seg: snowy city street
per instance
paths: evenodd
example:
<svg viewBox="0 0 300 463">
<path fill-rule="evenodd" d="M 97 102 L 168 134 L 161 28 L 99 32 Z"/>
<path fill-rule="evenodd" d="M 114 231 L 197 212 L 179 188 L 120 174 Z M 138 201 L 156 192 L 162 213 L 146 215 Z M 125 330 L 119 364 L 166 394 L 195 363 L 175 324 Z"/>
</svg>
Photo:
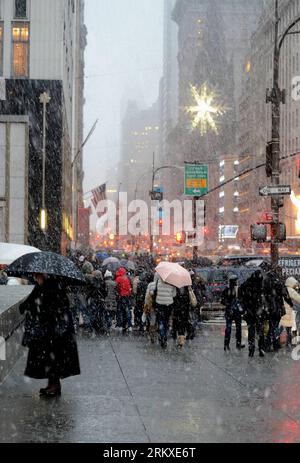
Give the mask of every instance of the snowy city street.
<svg viewBox="0 0 300 463">
<path fill-rule="evenodd" d="M 115 335 L 108 339 L 99 338 L 89 339 L 80 338 L 79 345 L 82 367 L 82 376 L 64 381 L 63 397 L 51 401 L 38 397 L 39 382 L 32 382 L 22 376 L 25 364 L 25 356 L 20 360 L 1 388 L 0 442 L 42 442 L 155 443 L 162 442 L 169 443 L 262 442 L 294 443 L 300 441 L 300 361 L 296 362 L 291 359 L 291 353 L 284 351 L 264 359 L 248 359 L 247 354 L 237 352 L 233 346 L 231 355 L 224 354 L 222 347 L 224 326 L 204 326 L 196 339 L 183 353 L 170 343 L 168 350 L 161 352 L 159 346 L 150 346 L 146 338 L 136 335 L 129 336 Z"/>
<path fill-rule="evenodd" d="M 220 447 L 214 444 L 300 444 L 300 0 L 0 0 L 0 444 L 21 449 L 31 443 L 42 449 L 69 447 L 85 463 L 90 458 L 79 449 L 94 448 L 99 458 L 127 461 L 173 460 L 205 461 L 201 449 Z M 242 450 L 221 454 L 222 460 L 235 454 L 244 459 L 249 454 Z"/>
</svg>

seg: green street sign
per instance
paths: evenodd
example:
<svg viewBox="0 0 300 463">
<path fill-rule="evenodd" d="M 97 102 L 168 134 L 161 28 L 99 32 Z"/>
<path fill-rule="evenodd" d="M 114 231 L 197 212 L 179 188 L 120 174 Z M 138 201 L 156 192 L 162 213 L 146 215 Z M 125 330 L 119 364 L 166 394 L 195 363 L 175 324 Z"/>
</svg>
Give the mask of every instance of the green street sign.
<svg viewBox="0 0 300 463">
<path fill-rule="evenodd" d="M 185 164 L 185 195 L 190 196 L 194 196 L 199 197 L 203 195 L 207 194 L 209 186 L 209 169 L 208 165 L 202 164 Z"/>
</svg>

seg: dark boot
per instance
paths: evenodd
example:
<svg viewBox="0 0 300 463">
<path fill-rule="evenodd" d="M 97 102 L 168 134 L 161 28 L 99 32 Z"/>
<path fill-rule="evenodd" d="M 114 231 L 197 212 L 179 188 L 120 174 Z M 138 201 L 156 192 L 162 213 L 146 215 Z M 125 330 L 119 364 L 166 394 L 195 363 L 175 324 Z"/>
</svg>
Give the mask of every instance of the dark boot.
<svg viewBox="0 0 300 463">
<path fill-rule="evenodd" d="M 43 397 L 49 397 L 47 398 L 57 397 L 61 395 L 61 384 L 59 380 L 58 380 L 54 382 L 50 382 L 49 380 L 48 386 L 45 388 L 40 389 L 40 396 Z"/>
<path fill-rule="evenodd" d="M 249 347 L 249 357 L 252 358 L 254 357 L 255 349 L 255 348 L 256 347 L 253 346 Z"/>
<path fill-rule="evenodd" d="M 265 357 L 265 354 L 263 350 L 261 348 L 259 351 L 259 355 L 261 358 Z"/>
<path fill-rule="evenodd" d="M 165 338 L 161 338 L 160 340 L 160 344 L 163 349 L 167 348 L 167 339 Z"/>
<path fill-rule="evenodd" d="M 236 346 L 237 349 L 240 350 L 244 349 L 246 346 L 245 345 L 241 343 L 237 343 Z"/>
<path fill-rule="evenodd" d="M 224 349 L 225 353 L 226 351 L 230 351 L 230 347 L 229 342 L 225 341 L 224 345 Z"/>
<path fill-rule="evenodd" d="M 292 338 L 293 338 L 292 334 L 291 329 L 287 329 L 287 336 L 286 345 L 287 347 L 291 347 L 292 345 Z"/>
</svg>

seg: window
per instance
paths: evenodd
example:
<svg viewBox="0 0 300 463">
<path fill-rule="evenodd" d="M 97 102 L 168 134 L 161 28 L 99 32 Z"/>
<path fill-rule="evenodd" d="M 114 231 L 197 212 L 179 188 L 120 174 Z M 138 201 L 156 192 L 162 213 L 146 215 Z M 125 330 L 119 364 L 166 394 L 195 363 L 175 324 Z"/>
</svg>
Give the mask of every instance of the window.
<svg viewBox="0 0 300 463">
<path fill-rule="evenodd" d="M 3 76 L 3 40 L 4 26 L 3 22 L 0 22 L 0 76 Z"/>
<path fill-rule="evenodd" d="M 12 73 L 13 77 L 29 77 L 29 23 L 14 23 L 12 27 L 13 56 L 12 59 Z"/>
<path fill-rule="evenodd" d="M 15 0 L 15 8 L 14 17 L 17 19 L 26 19 L 27 17 L 27 0 Z"/>
</svg>

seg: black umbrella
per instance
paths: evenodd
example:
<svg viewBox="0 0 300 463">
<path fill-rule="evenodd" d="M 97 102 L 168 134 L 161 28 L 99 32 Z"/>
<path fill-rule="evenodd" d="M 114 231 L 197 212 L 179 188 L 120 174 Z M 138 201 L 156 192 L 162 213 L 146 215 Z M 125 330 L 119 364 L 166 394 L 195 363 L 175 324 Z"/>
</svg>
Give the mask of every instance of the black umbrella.
<svg viewBox="0 0 300 463">
<path fill-rule="evenodd" d="M 85 279 L 81 272 L 72 261 L 67 258 L 52 252 L 41 252 L 37 253 L 32 253 L 24 255 L 15 261 L 8 267 L 6 271 L 9 276 L 22 277 L 30 276 L 35 273 L 45 274 L 51 276 L 59 278 L 67 282 L 65 283 L 76 285 L 85 283 Z"/>
</svg>

